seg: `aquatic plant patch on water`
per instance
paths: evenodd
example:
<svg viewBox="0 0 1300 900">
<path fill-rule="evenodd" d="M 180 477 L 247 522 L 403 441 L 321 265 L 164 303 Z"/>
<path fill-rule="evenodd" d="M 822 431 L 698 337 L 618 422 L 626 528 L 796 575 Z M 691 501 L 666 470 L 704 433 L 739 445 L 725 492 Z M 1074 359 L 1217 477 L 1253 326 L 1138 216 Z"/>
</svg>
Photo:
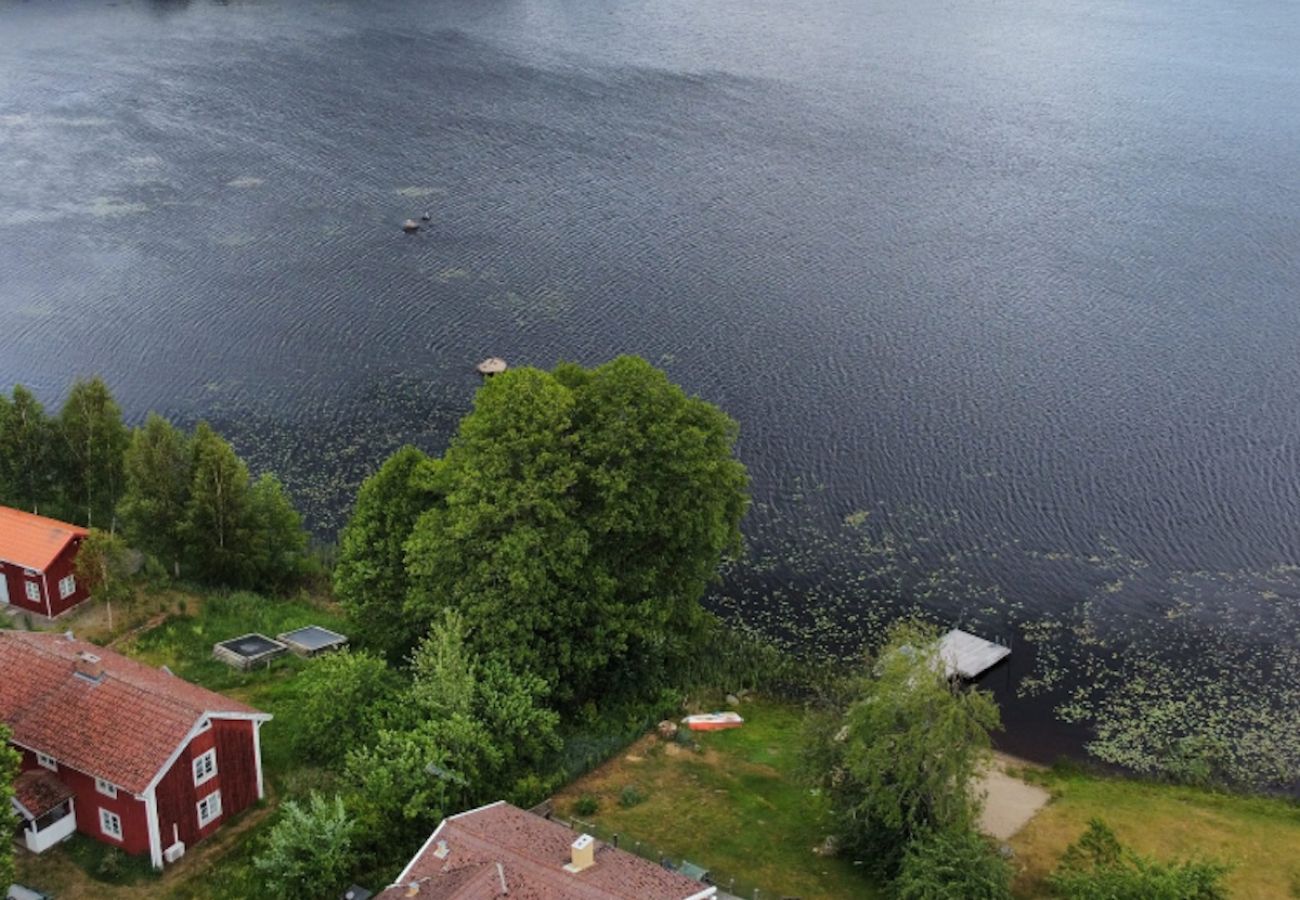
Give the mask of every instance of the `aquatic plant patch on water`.
<svg viewBox="0 0 1300 900">
<path fill-rule="evenodd" d="M 971 543 L 959 510 L 872 507 L 849 512 L 837 523 L 827 521 L 817 491 L 798 488 L 785 506 L 758 503 L 748 531 L 750 554 L 729 564 L 709 604 L 727 618 L 742 620 L 804 655 L 849 660 L 880 638 L 889 622 L 910 614 L 993 638 L 1012 634 L 1034 667 L 1019 674 L 1016 697 L 1046 699 L 1062 722 L 1086 726 L 1090 736 L 1083 749 L 1096 758 L 1144 774 L 1195 783 L 1227 783 L 1265 789 L 1300 790 L 1300 570 L 1287 566 L 1259 572 L 1163 572 L 1103 537 L 1087 555 L 1028 545 L 993 530 Z M 1033 595 L 1035 585 L 1076 585 L 1074 596 Z"/>
</svg>

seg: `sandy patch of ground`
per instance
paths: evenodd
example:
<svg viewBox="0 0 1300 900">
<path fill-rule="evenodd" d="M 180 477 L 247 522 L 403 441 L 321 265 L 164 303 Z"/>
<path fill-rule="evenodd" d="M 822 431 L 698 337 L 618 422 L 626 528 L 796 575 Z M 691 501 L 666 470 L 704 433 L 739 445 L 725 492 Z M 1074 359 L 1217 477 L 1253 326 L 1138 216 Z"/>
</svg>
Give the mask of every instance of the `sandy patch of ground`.
<svg viewBox="0 0 1300 900">
<path fill-rule="evenodd" d="M 977 792 L 985 794 L 985 801 L 979 824 L 983 832 L 1001 841 L 1008 840 L 1025 826 L 1050 799 L 1050 792 L 1040 787 L 1029 784 L 1009 774 L 1008 769 L 1030 765 L 1022 761 L 1002 754 L 995 754 L 994 761 L 977 783 Z"/>
</svg>

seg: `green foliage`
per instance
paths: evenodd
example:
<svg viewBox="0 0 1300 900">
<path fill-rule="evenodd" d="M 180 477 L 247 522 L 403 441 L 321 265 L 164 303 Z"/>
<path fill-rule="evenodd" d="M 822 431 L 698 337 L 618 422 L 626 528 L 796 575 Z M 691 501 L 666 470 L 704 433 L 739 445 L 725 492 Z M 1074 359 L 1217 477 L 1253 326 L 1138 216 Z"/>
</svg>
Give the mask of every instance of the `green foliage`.
<svg viewBox="0 0 1300 900">
<path fill-rule="evenodd" d="M 0 396 L 0 503 L 33 512 L 51 514 L 58 511 L 50 508 L 56 503 L 58 470 L 63 445 L 56 441 L 56 433 L 42 406 L 31 392 L 19 385 L 14 387 L 11 401 Z"/>
<path fill-rule="evenodd" d="M 182 531 L 192 478 L 192 452 L 185 434 L 162 417 L 151 413 L 142 427 L 135 429 L 124 457 L 125 491 L 118 511 L 126 536 L 136 548 L 163 561 L 177 574 L 186 548 Z"/>
<path fill-rule="evenodd" d="M 91 529 L 89 536 L 84 539 L 75 559 L 75 573 L 77 582 L 98 600 L 109 602 L 121 602 L 130 598 L 131 592 L 129 581 L 130 555 L 125 542 L 119 537 L 98 529 Z"/>
<path fill-rule="evenodd" d="M 895 876 L 909 842 L 928 832 L 969 829 L 979 808 L 970 785 L 990 751 L 989 731 L 1000 726 L 997 707 L 987 693 L 950 684 L 938 656 L 938 632 L 914 623 L 904 623 L 893 628 L 889 640 L 867 672 L 850 682 L 828 710 L 809 718 L 805 761 L 810 776 L 829 794 L 843 846 L 885 876 Z"/>
<path fill-rule="evenodd" d="M 318 900 L 322 897 L 337 895 L 345 885 L 356 861 L 353 851 L 354 826 L 341 799 L 335 796 L 331 802 L 313 791 L 305 806 L 293 800 L 284 801 L 279 819 L 269 834 L 262 852 L 254 859 L 254 867 L 262 874 L 267 894 L 287 900 Z"/>
<path fill-rule="evenodd" d="M 282 484 L 273 474 L 263 473 L 252 485 L 249 500 L 249 509 L 251 537 L 248 563 L 257 584 L 274 590 L 284 590 L 299 582 L 307 571 L 307 538 L 300 516 L 284 491 Z"/>
<path fill-rule="evenodd" d="M 394 703 L 372 746 L 356 748 L 347 754 L 344 779 L 350 788 L 347 804 L 360 821 L 372 856 L 390 853 L 409 835 L 420 833 L 449 812 L 519 793 L 534 793 L 544 785 L 540 782 L 524 783 L 521 779 L 538 768 L 541 758 L 558 748 L 558 715 L 543 705 L 544 685 L 534 676 L 516 673 L 493 660 L 482 661 L 467 645 L 463 617 L 448 609 L 410 660 L 411 685 Z"/>
<path fill-rule="evenodd" d="M 447 605 L 461 610 L 470 626 L 469 641 L 485 658 L 496 655 L 513 667 L 541 677 L 559 699 L 577 702 L 596 691 L 652 689 L 664 682 L 697 644 L 705 624 L 699 601 L 723 554 L 740 546 L 738 524 L 747 504 L 745 471 L 732 455 L 738 426 L 714 406 L 685 394 L 645 361 L 625 356 L 591 371 L 565 364 L 552 374 L 533 369 L 513 370 L 486 383 L 444 457 L 419 470 L 415 477 L 433 499 L 405 544 L 410 589 L 406 608 L 417 621 L 427 624 Z"/>
<path fill-rule="evenodd" d="M 62 486 L 68 500 L 68 508 L 75 519 L 88 526 L 113 527 L 113 514 L 123 487 L 123 456 L 129 441 L 129 434 L 122 420 L 121 411 L 103 380 L 96 377 L 87 381 L 79 380 L 74 383 L 60 413 L 58 426 L 66 451 Z"/>
<path fill-rule="evenodd" d="M 577 815 L 584 816 L 594 815 L 599 810 L 599 804 L 596 798 L 589 794 L 583 794 L 574 804 L 574 811 Z"/>
<path fill-rule="evenodd" d="M 1092 819 L 1083 837 L 1067 849 L 1058 868 L 1048 880 L 1055 895 L 1070 900 L 1225 900 L 1228 895 L 1222 880 L 1229 867 L 1214 862 L 1198 861 L 1163 863 L 1145 858 L 1122 846 L 1112 831 L 1100 820 Z"/>
<path fill-rule="evenodd" d="M 626 809 L 633 807 L 644 801 L 645 797 L 635 785 L 628 784 L 622 788 L 619 795 L 619 802 L 620 806 Z"/>
<path fill-rule="evenodd" d="M 231 447 L 204 422 L 199 424 L 191 443 L 192 479 L 182 532 L 186 538 L 187 555 L 199 577 L 209 582 L 232 581 L 237 584 L 246 584 L 249 580 L 248 556 L 251 548 L 248 469 Z"/>
<path fill-rule="evenodd" d="M 301 721 L 294 734 L 295 751 L 304 759 L 333 768 L 341 766 L 349 749 L 367 743 L 375 726 L 398 691 L 399 685 L 397 674 L 382 660 L 364 651 L 343 650 L 313 659 L 295 681 L 298 691 L 296 707 Z"/>
<path fill-rule="evenodd" d="M 342 533 L 338 561 L 333 574 L 335 594 L 351 615 L 356 641 L 396 662 L 410 651 L 419 636 L 405 615 L 404 604 L 408 589 L 405 561 L 405 544 L 421 514 L 433 504 L 433 497 L 414 476 L 431 464 L 427 455 L 408 445 L 398 451 L 361 485 L 354 511 Z"/>
<path fill-rule="evenodd" d="M 1013 869 L 988 840 L 971 829 L 923 832 L 908 844 L 903 856 L 898 875 L 892 885 L 894 896 L 901 900 L 1003 900 L 1010 897 Z"/>
<path fill-rule="evenodd" d="M 4 834 L 9 835 L 13 833 L 17 818 L 10 803 L 14 795 L 13 784 L 19 773 L 21 757 L 9 742 L 13 734 L 6 725 L 0 724 L 0 824 Z M 15 873 L 14 852 L 14 842 L 10 840 L 0 841 L 0 884 L 7 885 L 13 882 Z"/>
</svg>

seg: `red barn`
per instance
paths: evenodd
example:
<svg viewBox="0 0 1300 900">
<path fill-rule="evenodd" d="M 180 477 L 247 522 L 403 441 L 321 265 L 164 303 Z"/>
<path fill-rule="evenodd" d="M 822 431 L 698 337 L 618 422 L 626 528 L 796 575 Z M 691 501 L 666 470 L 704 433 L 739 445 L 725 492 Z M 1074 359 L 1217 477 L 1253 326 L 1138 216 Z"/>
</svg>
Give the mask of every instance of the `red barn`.
<svg viewBox="0 0 1300 900">
<path fill-rule="evenodd" d="M 81 542 L 89 533 L 84 528 L 0 505 L 0 606 L 10 605 L 54 618 L 87 598 L 88 594 L 75 578 L 74 561 Z"/>
<path fill-rule="evenodd" d="M 149 854 L 155 868 L 170 862 L 263 796 L 259 727 L 271 716 L 173 675 L 64 634 L 0 631 L 0 718 L 11 728 L 12 742 L 22 754 L 22 772 L 15 786 L 14 806 L 23 822 L 23 837 L 29 850 L 40 852 L 77 830 L 131 854 Z"/>
</svg>

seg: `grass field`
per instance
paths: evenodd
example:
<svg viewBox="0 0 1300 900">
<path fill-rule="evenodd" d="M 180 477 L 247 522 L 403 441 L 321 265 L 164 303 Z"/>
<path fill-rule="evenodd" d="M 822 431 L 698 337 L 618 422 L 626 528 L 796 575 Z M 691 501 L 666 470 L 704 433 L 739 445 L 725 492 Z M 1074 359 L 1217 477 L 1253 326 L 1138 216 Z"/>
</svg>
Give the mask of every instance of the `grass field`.
<svg viewBox="0 0 1300 900">
<path fill-rule="evenodd" d="M 712 871 L 723 890 L 735 876 L 737 893 L 747 897 L 756 886 L 764 897 L 798 896 L 806 900 L 877 897 L 866 877 L 847 860 L 818 857 L 812 851 L 827 835 L 825 804 L 795 778 L 801 711 L 790 706 L 758 700 L 742 703 L 745 726 L 736 730 L 698 734 L 699 752 L 650 736 L 565 789 L 555 800 L 560 814 L 594 824 L 602 831 L 620 833 L 624 848 L 641 841 L 675 860 L 683 857 Z M 575 807 L 584 796 L 596 799 L 597 812 L 581 816 Z M 630 785 L 644 799 L 632 806 L 623 806 L 621 796 Z"/>
<path fill-rule="evenodd" d="M 1049 769 L 1044 772 L 1024 772 L 1022 777 L 1042 784 L 1052 792 L 1053 800 L 1010 842 L 1022 871 L 1016 883 L 1017 897 L 1040 897 L 1046 895 L 1045 880 L 1066 847 L 1080 836 L 1091 818 L 1100 818 L 1113 828 L 1120 840 L 1141 854 L 1165 860 L 1209 857 L 1234 866 L 1225 879 L 1231 896 L 1242 900 L 1300 898 L 1300 805 L 1282 800 L 1241 796 Z"/>
</svg>

